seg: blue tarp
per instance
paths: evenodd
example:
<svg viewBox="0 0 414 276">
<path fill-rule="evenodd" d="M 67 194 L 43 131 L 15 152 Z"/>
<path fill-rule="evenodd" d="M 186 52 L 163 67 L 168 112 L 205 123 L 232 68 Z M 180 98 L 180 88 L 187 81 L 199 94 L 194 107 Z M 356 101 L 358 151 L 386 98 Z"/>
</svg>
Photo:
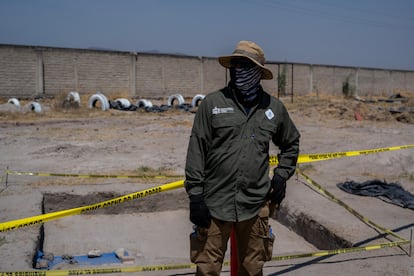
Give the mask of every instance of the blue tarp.
<svg viewBox="0 0 414 276">
<path fill-rule="evenodd" d="M 114 251 L 109 253 L 104 253 L 100 256 L 91 258 L 86 255 L 72 256 L 54 256 L 53 261 L 48 261 L 48 267 L 42 269 L 51 269 L 55 266 L 59 264 L 71 264 L 83 266 L 84 265 L 91 265 L 91 266 L 107 264 L 118 264 L 122 262 L 116 255 Z M 43 258 L 44 255 L 40 250 L 37 254 L 37 261 Z M 128 256 L 128 254 L 126 251 L 125 255 Z"/>
</svg>

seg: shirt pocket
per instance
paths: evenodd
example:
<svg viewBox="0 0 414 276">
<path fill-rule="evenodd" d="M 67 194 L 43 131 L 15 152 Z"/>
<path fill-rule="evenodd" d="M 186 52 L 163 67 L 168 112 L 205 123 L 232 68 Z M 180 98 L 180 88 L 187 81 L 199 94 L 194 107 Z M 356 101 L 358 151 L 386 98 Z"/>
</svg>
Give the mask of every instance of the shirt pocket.
<svg viewBox="0 0 414 276">
<path fill-rule="evenodd" d="M 258 127 L 256 128 L 255 139 L 255 144 L 258 150 L 262 151 L 263 152 L 268 152 L 269 150 L 269 144 L 276 132 L 277 126 L 276 128 L 276 123 L 274 120 L 270 120 L 266 118 L 262 118 L 264 119 L 258 121 Z"/>
<path fill-rule="evenodd" d="M 213 143 L 217 145 L 224 145 L 228 143 L 232 142 L 238 138 L 240 134 L 241 130 L 241 125 L 242 123 L 238 117 L 234 115 L 228 115 L 224 116 L 216 116 L 212 119 L 213 139 Z"/>
</svg>

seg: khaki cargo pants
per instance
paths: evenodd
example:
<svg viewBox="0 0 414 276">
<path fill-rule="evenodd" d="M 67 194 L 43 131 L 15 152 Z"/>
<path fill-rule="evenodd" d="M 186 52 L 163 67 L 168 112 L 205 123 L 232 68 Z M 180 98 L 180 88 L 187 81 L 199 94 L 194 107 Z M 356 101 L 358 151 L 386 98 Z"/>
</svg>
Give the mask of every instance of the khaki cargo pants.
<svg viewBox="0 0 414 276">
<path fill-rule="evenodd" d="M 227 222 L 218 220 L 213 218 L 210 228 L 203 228 L 197 227 L 194 233 L 190 234 L 190 253 L 191 261 L 197 265 L 196 275 L 220 275 L 224 258 L 227 248 L 227 244 L 233 227 L 234 227 L 237 246 L 238 260 L 238 275 L 242 276 L 247 275 L 251 276 L 256 275 L 262 275 L 262 271 L 265 261 L 269 261 L 272 256 L 274 236 L 268 232 L 270 227 L 268 223 L 269 215 L 269 204 L 265 204 L 258 216 L 246 221 L 238 222 Z"/>
</svg>

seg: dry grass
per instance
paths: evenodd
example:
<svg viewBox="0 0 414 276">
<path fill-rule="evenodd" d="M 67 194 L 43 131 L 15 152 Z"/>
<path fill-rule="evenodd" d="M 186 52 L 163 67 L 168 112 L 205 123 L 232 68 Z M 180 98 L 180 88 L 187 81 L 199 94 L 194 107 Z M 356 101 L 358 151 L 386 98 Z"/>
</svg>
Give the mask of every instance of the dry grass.
<svg viewBox="0 0 414 276">
<path fill-rule="evenodd" d="M 405 123 L 414 124 L 414 113 L 412 112 L 391 113 L 389 108 L 403 108 L 414 109 L 414 95 L 409 93 L 402 94 L 407 100 L 404 102 L 394 101 L 396 102 L 390 102 L 380 101 L 386 99 L 385 97 L 370 97 L 366 99 L 362 99 L 366 101 L 365 102 L 350 98 L 346 98 L 342 96 L 336 96 L 320 95 L 318 96 L 311 94 L 304 96 L 296 96 L 291 104 L 291 97 L 283 98 L 282 99 L 290 112 L 299 112 L 304 115 L 310 117 L 316 117 L 315 113 L 324 117 L 329 118 L 343 120 L 356 120 L 357 114 L 359 113 L 364 121 L 399 121 Z"/>
<path fill-rule="evenodd" d="M 407 93 L 402 93 L 403 96 L 407 98 L 407 102 L 400 102 L 390 103 L 377 100 L 385 97 L 369 97 L 368 102 L 363 102 L 341 96 L 318 95 L 310 94 L 303 96 L 295 96 L 292 104 L 290 96 L 281 98 L 290 112 L 299 112 L 305 116 L 314 117 L 315 113 L 327 118 L 346 120 L 355 120 L 356 112 L 360 113 L 364 120 L 373 121 L 399 121 L 412 124 L 414 123 L 414 114 L 409 112 L 391 114 L 388 108 L 395 107 L 403 107 L 414 108 L 414 95 Z M 39 103 L 43 106 L 44 112 L 38 113 L 27 111 L 23 112 L 0 109 L 0 122 L 14 123 L 26 123 L 56 120 L 66 120 L 88 118 L 103 118 L 115 116 L 121 117 L 135 115 L 140 116 L 154 116 L 154 113 L 143 111 L 145 110 L 129 111 L 122 111 L 110 109 L 109 111 L 102 111 L 98 102 L 94 108 L 87 108 L 87 101 L 91 95 L 82 95 L 80 106 L 76 104 L 64 104 L 66 98 L 66 94 L 60 94 L 52 98 L 39 99 Z M 158 117 L 169 116 L 176 116 L 182 114 L 186 111 L 174 108 L 165 112 L 155 113 Z M 176 126 L 182 125 L 188 126 L 193 122 L 185 120 L 181 121 L 175 121 Z M 120 94 L 112 97 L 113 99 L 120 98 L 128 98 L 127 95 Z M 22 99 L 21 106 L 25 106 L 31 101 Z M 1 99 L 0 103 L 6 103 L 7 99 Z M 163 104 L 160 100 L 154 104 Z M 186 103 L 190 100 L 186 98 Z"/>
</svg>

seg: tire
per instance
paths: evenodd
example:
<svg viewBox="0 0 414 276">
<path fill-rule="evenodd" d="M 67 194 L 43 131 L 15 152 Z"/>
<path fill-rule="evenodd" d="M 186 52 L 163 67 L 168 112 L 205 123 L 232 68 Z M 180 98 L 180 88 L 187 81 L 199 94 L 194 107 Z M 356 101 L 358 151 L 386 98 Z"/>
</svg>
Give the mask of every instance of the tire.
<svg viewBox="0 0 414 276">
<path fill-rule="evenodd" d="M 199 94 L 197 95 L 195 95 L 192 100 L 191 106 L 193 107 L 197 107 L 202 100 L 204 99 L 205 95 Z"/>
<path fill-rule="evenodd" d="M 16 98 L 13 98 L 9 99 L 7 103 L 13 104 L 14 105 L 18 107 L 20 107 L 20 103 L 18 99 Z"/>
<path fill-rule="evenodd" d="M 79 93 L 75 91 L 70 91 L 66 98 L 66 99 L 68 102 L 72 102 L 77 103 L 80 105 L 80 97 Z"/>
<path fill-rule="evenodd" d="M 183 105 L 185 101 L 184 100 L 183 96 L 180 94 L 173 94 L 175 95 L 171 95 L 168 99 L 167 104 L 168 106 L 172 106 L 175 100 L 179 101 L 178 102 L 178 105 Z"/>
<path fill-rule="evenodd" d="M 41 107 L 40 103 L 36 102 L 32 102 L 27 105 L 29 109 L 29 110 L 33 111 L 37 113 L 41 113 L 42 111 L 42 105 Z"/>
<path fill-rule="evenodd" d="M 129 109 L 131 106 L 131 104 L 129 100 L 125 98 L 121 98 L 114 100 L 120 105 L 122 109 Z"/>
<path fill-rule="evenodd" d="M 98 101 L 101 103 L 101 108 L 104 112 L 105 111 L 109 109 L 109 102 L 107 98 L 102 94 L 100 93 L 96 93 L 89 98 L 88 103 L 88 107 L 93 109 Z"/>
<path fill-rule="evenodd" d="M 138 108 L 149 108 L 153 107 L 153 105 L 151 101 L 144 99 L 142 99 L 138 101 L 136 105 L 137 105 Z"/>
<path fill-rule="evenodd" d="M 172 108 L 170 107 L 172 106 L 165 105 L 161 105 L 160 108 L 161 111 L 167 111 Z"/>
</svg>

